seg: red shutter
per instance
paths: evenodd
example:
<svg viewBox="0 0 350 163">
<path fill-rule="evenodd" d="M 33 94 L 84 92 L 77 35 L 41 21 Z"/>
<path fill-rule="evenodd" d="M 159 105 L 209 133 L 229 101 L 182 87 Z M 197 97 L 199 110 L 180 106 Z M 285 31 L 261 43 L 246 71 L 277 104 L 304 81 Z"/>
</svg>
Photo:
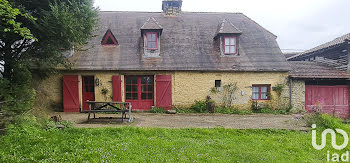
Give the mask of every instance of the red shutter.
<svg viewBox="0 0 350 163">
<path fill-rule="evenodd" d="M 63 78 L 63 100 L 64 112 L 79 112 L 79 97 L 78 80 L 78 76 L 76 75 L 64 75 Z"/>
<path fill-rule="evenodd" d="M 112 77 L 112 81 L 113 97 L 113 101 L 120 102 L 122 101 L 121 88 L 121 77 L 119 76 L 114 76 Z"/>
<path fill-rule="evenodd" d="M 172 81 L 171 75 L 157 75 L 156 78 L 156 106 L 159 107 L 166 108 L 164 109 L 170 110 L 172 107 L 172 88 L 171 79 Z"/>
</svg>

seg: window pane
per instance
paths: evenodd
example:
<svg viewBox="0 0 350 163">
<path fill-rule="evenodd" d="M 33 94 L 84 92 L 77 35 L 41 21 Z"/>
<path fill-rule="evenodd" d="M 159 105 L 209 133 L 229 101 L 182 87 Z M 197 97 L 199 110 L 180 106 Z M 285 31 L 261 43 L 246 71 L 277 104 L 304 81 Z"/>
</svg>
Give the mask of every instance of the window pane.
<svg viewBox="0 0 350 163">
<path fill-rule="evenodd" d="M 230 41 L 230 45 L 235 45 L 235 38 L 231 38 Z"/>
<path fill-rule="evenodd" d="M 142 92 L 141 97 L 142 100 L 147 99 L 147 93 L 143 93 Z"/>
<path fill-rule="evenodd" d="M 138 88 L 138 85 L 132 85 L 132 92 L 137 92 Z"/>
<path fill-rule="evenodd" d="M 221 80 L 215 80 L 215 87 L 221 87 Z"/>
<path fill-rule="evenodd" d="M 137 100 L 138 99 L 137 94 L 138 93 L 132 93 L 132 99 Z"/>
<path fill-rule="evenodd" d="M 262 94 L 263 93 L 267 93 L 267 89 L 268 91 L 267 86 L 262 86 L 261 89 Z"/>
<path fill-rule="evenodd" d="M 90 92 L 94 92 L 94 86 L 92 86 L 94 85 L 90 86 Z"/>
<path fill-rule="evenodd" d="M 146 89 L 146 85 L 141 85 L 141 90 L 142 92 L 146 92 L 147 90 Z"/>
<path fill-rule="evenodd" d="M 131 79 L 129 78 L 126 79 L 126 84 L 131 84 Z"/>
<path fill-rule="evenodd" d="M 148 99 L 153 99 L 153 93 L 148 93 Z"/>
<path fill-rule="evenodd" d="M 261 93 L 261 99 L 269 99 L 267 97 L 267 93 Z"/>
<path fill-rule="evenodd" d="M 89 88 L 86 84 L 84 87 L 84 90 L 85 92 L 89 92 Z"/>
<path fill-rule="evenodd" d="M 89 82 L 90 81 L 86 78 L 84 78 L 84 84 L 88 84 Z"/>
<path fill-rule="evenodd" d="M 252 88 L 253 92 L 254 93 L 259 93 L 259 87 L 253 86 L 253 90 Z"/>
<path fill-rule="evenodd" d="M 236 49 L 235 46 L 230 46 L 230 53 L 236 53 Z"/>
<path fill-rule="evenodd" d="M 259 99 L 259 87 L 255 86 L 253 86 L 252 89 L 252 99 L 257 100 L 255 99 Z"/>
<path fill-rule="evenodd" d="M 225 50 L 224 53 L 231 53 L 229 51 L 230 47 L 231 46 L 225 46 Z"/>
<path fill-rule="evenodd" d="M 148 77 L 147 80 L 147 84 L 153 84 L 153 77 Z"/>
<path fill-rule="evenodd" d="M 147 34 L 147 38 L 148 42 L 152 41 L 152 34 L 148 33 L 150 34 Z"/>
<path fill-rule="evenodd" d="M 131 85 L 126 85 L 126 92 L 131 92 L 132 90 L 131 89 Z"/>
<path fill-rule="evenodd" d="M 230 38 L 225 38 L 225 42 L 224 40 L 225 46 L 230 45 Z"/>
<path fill-rule="evenodd" d="M 147 39 L 150 43 L 150 41 L 153 42 L 151 41 L 156 41 L 156 34 L 152 33 L 148 33 L 147 38 Z"/>
<path fill-rule="evenodd" d="M 150 43 L 151 47 L 149 48 L 155 49 L 156 47 L 156 42 L 152 42 Z"/>
<path fill-rule="evenodd" d="M 254 92 L 252 95 L 252 99 L 257 100 L 255 99 L 259 99 L 259 93 L 258 92 Z"/>
<path fill-rule="evenodd" d="M 147 91 L 152 92 L 153 92 L 153 85 L 148 85 L 148 87 Z"/>
<path fill-rule="evenodd" d="M 155 49 L 155 43 L 153 42 L 148 42 L 148 47 L 147 48 L 151 49 Z"/>
<path fill-rule="evenodd" d="M 262 86 L 261 89 L 261 99 L 268 99 L 267 95 L 268 93 L 268 87 L 266 86 Z"/>
<path fill-rule="evenodd" d="M 138 82 L 137 81 L 137 77 L 133 77 L 132 80 L 132 84 L 137 84 Z"/>
<path fill-rule="evenodd" d="M 147 77 L 142 77 L 141 80 L 141 84 L 146 84 L 147 82 Z"/>
<path fill-rule="evenodd" d="M 129 99 L 133 99 L 131 97 L 131 93 L 126 93 L 126 99 L 131 100 Z"/>
</svg>

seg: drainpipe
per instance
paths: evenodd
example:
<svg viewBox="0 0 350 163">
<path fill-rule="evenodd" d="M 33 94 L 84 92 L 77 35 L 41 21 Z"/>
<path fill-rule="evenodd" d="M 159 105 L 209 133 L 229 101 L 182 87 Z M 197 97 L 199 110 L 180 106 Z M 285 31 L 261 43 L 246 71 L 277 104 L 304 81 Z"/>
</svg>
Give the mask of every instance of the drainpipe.
<svg viewBox="0 0 350 163">
<path fill-rule="evenodd" d="M 350 71 L 350 40 L 346 39 L 348 40 L 345 40 L 346 44 L 347 60 L 347 70 L 348 74 Z"/>
<path fill-rule="evenodd" d="M 292 86 L 293 82 L 291 77 L 289 81 L 290 83 L 290 106 L 292 106 Z"/>
</svg>

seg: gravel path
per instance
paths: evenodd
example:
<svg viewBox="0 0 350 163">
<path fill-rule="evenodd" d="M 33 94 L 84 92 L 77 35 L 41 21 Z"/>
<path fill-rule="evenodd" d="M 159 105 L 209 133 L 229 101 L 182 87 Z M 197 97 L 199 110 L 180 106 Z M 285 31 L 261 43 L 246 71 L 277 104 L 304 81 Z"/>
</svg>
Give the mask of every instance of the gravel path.
<svg viewBox="0 0 350 163">
<path fill-rule="evenodd" d="M 294 115 L 283 115 L 263 114 L 241 115 L 215 114 L 177 114 L 173 115 L 167 114 L 141 113 L 131 113 L 134 119 L 133 123 L 121 122 L 121 119 L 116 119 L 122 116 L 119 114 L 96 114 L 99 118 L 87 121 L 87 113 L 69 113 L 57 112 L 56 115 L 61 115 L 62 119 L 74 122 L 76 127 L 90 128 L 101 127 L 118 127 L 125 126 L 148 127 L 171 128 L 209 128 L 218 127 L 242 129 L 262 129 L 271 128 L 280 129 L 303 130 L 308 130 L 305 124 L 302 120 L 297 120 Z M 115 117 L 111 119 L 107 117 Z"/>
</svg>

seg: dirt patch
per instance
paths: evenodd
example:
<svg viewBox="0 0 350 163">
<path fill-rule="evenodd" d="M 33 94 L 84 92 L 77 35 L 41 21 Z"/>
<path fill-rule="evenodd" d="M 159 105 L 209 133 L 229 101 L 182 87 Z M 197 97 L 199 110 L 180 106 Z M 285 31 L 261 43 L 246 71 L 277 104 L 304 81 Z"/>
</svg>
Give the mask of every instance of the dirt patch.
<svg viewBox="0 0 350 163">
<path fill-rule="evenodd" d="M 281 115 L 263 114 L 241 115 L 215 114 L 178 114 L 174 115 L 166 114 L 142 113 L 132 113 L 133 119 L 134 119 L 132 123 L 128 123 L 127 120 L 121 122 L 121 114 L 97 114 L 97 118 L 87 121 L 88 114 L 84 113 L 65 113 L 59 112 L 55 114 L 60 114 L 64 120 L 66 120 L 74 122 L 76 127 L 92 128 L 99 127 L 118 127 L 125 126 L 148 127 L 171 128 L 211 128 L 218 127 L 242 129 L 262 129 L 271 128 L 280 129 L 303 130 L 308 130 L 308 128 L 303 121 L 298 119 L 293 115 Z"/>
</svg>

